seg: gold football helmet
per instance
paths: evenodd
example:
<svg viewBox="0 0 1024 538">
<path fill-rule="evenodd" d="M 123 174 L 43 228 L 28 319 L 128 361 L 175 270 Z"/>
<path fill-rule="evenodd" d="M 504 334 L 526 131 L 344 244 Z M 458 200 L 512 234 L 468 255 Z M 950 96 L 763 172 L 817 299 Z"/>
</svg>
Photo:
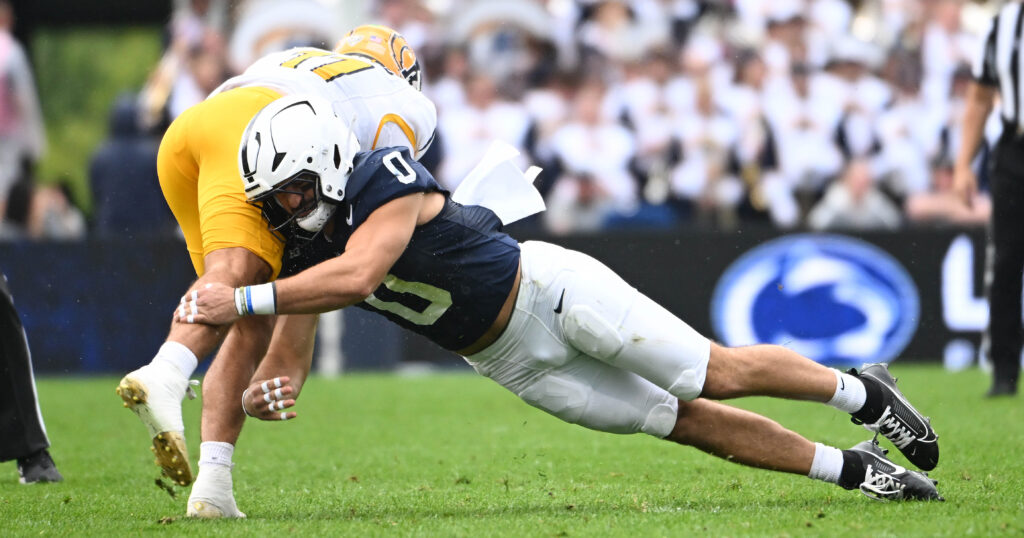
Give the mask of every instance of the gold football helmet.
<svg viewBox="0 0 1024 538">
<path fill-rule="evenodd" d="M 390 28 L 379 25 L 363 25 L 352 30 L 334 47 L 334 52 L 363 57 L 381 65 L 391 72 L 403 78 L 415 88 L 421 91 L 421 71 L 415 53 L 401 34 Z"/>
</svg>

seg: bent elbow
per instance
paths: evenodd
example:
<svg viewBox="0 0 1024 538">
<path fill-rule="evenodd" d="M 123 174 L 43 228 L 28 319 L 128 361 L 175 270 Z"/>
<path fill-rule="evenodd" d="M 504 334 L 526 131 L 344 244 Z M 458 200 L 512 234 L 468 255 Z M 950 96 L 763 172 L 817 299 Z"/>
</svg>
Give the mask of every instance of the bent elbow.
<svg viewBox="0 0 1024 538">
<path fill-rule="evenodd" d="M 380 279 L 369 278 L 368 276 L 365 278 L 361 278 L 357 279 L 352 290 L 352 293 L 357 302 L 364 300 L 372 294 L 380 284 Z"/>
</svg>

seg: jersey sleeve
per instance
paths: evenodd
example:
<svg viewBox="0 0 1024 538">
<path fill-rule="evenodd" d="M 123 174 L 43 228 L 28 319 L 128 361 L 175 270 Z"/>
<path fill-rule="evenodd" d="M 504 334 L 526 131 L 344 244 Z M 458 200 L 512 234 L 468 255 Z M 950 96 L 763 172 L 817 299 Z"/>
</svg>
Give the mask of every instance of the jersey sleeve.
<svg viewBox="0 0 1024 538">
<path fill-rule="evenodd" d="M 983 46 L 980 55 L 976 57 L 972 67 L 972 74 L 976 82 L 983 85 L 990 86 L 998 86 L 998 75 L 996 59 L 998 27 L 1000 16 L 996 15 L 992 20 L 988 29 L 984 37 Z"/>
<path fill-rule="evenodd" d="M 340 209 L 344 214 L 338 216 L 344 218 L 347 225 L 353 230 L 363 223 L 377 208 L 400 197 L 423 192 L 444 191 L 427 170 L 410 156 L 409 150 L 404 147 L 389 147 L 362 154 L 357 159 L 357 163 L 346 187 L 345 204 Z"/>
</svg>

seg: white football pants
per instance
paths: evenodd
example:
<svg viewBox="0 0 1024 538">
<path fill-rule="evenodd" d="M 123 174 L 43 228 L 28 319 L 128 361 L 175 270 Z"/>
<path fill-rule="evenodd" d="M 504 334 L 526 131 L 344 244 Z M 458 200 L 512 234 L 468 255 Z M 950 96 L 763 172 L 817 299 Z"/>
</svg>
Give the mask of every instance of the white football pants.
<svg viewBox="0 0 1024 538">
<path fill-rule="evenodd" d="M 700 395 L 705 380 L 711 341 L 638 291 L 602 263 L 586 255 L 551 244 L 533 241 L 522 243 L 522 277 L 514 311 L 504 332 L 491 346 L 465 359 L 478 373 L 491 378 L 530 404 L 568 422 L 611 433 L 644 433 L 663 438 L 675 427 L 679 399 L 691 400 Z"/>
</svg>

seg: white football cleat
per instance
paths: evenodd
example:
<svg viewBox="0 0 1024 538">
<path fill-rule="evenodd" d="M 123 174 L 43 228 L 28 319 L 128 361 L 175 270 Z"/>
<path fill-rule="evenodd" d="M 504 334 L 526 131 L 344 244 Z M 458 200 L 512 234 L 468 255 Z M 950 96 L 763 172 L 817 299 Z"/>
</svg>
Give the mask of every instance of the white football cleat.
<svg viewBox="0 0 1024 538">
<path fill-rule="evenodd" d="M 142 420 L 152 440 L 152 450 L 156 457 L 156 464 L 163 469 L 163 474 L 182 487 L 193 481 L 193 473 L 189 461 L 180 404 L 187 393 L 190 399 L 196 396 L 191 386 L 197 385 L 199 381 L 191 381 L 174 366 L 157 362 L 142 367 L 126 375 L 119 383 L 116 392 L 124 400 L 124 406 L 130 408 Z"/>
<path fill-rule="evenodd" d="M 233 488 L 231 468 L 223 465 L 205 465 L 200 468 L 199 474 L 189 496 L 186 515 L 193 518 L 215 519 L 220 518 L 246 518 L 245 514 L 239 511 L 233 496 Z"/>
</svg>

